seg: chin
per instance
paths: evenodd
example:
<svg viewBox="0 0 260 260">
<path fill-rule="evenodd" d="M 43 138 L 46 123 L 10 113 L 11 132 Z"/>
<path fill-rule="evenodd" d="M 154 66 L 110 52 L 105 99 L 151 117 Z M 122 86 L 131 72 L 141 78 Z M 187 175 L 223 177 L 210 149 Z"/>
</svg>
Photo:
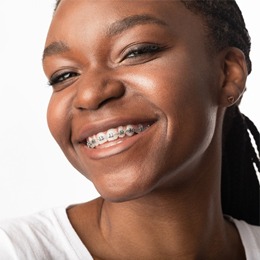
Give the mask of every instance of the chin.
<svg viewBox="0 0 260 260">
<path fill-rule="evenodd" d="M 137 189 L 127 188 L 118 188 L 117 186 L 116 190 L 114 189 L 103 189 L 101 190 L 97 188 L 97 190 L 103 199 L 110 202 L 114 203 L 118 203 L 125 202 L 133 200 L 138 199 L 144 196 L 150 192 L 140 191 L 140 187 L 137 191 Z"/>
<path fill-rule="evenodd" d="M 148 194 L 152 191 L 154 186 L 150 183 L 143 183 L 139 181 L 132 181 L 127 182 L 126 180 L 122 182 L 117 181 L 116 183 L 106 181 L 104 186 L 103 185 L 99 183 L 95 183 L 95 186 L 97 190 L 103 199 L 110 202 L 117 203 L 129 201 L 133 200 L 138 199 Z"/>
</svg>

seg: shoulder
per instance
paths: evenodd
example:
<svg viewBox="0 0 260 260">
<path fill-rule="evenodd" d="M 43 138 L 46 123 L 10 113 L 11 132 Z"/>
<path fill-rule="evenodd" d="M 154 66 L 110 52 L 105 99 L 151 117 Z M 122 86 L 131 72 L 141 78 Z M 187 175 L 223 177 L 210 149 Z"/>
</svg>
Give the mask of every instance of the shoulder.
<svg viewBox="0 0 260 260">
<path fill-rule="evenodd" d="M 24 237 L 32 239 L 38 237 L 46 236 L 46 234 L 51 235 L 58 226 L 58 219 L 56 213 L 57 209 L 50 209 L 45 211 L 34 214 L 29 216 L 11 219 L 4 221 L 0 223 L 0 229 L 2 233 L 6 233 L 11 238 L 16 241 L 18 235 L 23 234 Z"/>
<path fill-rule="evenodd" d="M 0 259 L 16 259 L 17 257 L 20 259 L 25 259 L 29 256 L 31 258 L 35 257 L 35 259 L 40 255 L 48 259 L 49 255 L 47 250 L 49 242 L 57 234 L 56 230 L 58 230 L 57 220 L 55 216 L 55 211 L 56 210 L 52 209 L 25 217 L 16 218 L 7 220 L 0 223 Z"/>
<path fill-rule="evenodd" d="M 13 219 L 0 223 L 0 259 L 83 259 L 79 254 L 86 249 L 82 246 L 68 220 L 66 213 L 66 207 L 51 209 L 25 217 Z"/>
<path fill-rule="evenodd" d="M 236 226 L 238 231 L 246 253 L 247 259 L 252 259 L 252 260 L 256 259 L 260 259 L 260 226 L 257 226 L 251 225 L 242 220 L 232 219 L 233 222 Z"/>
</svg>

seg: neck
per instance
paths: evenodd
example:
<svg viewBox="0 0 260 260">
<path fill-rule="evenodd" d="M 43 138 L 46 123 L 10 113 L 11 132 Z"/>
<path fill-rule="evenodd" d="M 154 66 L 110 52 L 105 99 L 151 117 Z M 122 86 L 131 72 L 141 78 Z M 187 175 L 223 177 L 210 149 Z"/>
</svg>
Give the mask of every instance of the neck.
<svg viewBox="0 0 260 260">
<path fill-rule="evenodd" d="M 186 190 L 180 189 L 183 192 L 178 192 L 171 188 L 159 190 L 159 189 L 142 198 L 121 203 L 112 203 L 107 201 L 103 201 L 100 218 L 100 228 L 105 238 L 109 238 L 111 245 L 121 244 L 121 249 L 124 248 L 123 252 L 132 252 L 131 254 L 125 254 L 133 256 L 133 252 L 137 253 L 135 260 L 142 255 L 143 259 L 150 259 L 156 255 L 160 258 L 170 256 L 182 257 L 186 259 L 199 258 L 207 259 L 211 256 L 216 256 L 216 253 L 222 253 L 224 245 L 228 245 L 227 236 L 228 231 L 226 223 L 222 215 L 220 200 L 220 195 L 218 189 L 208 191 L 208 187 L 215 187 L 220 185 L 210 185 L 205 182 L 202 186 L 199 180 L 196 185 L 192 180 L 192 187 L 186 187 Z M 204 187 L 203 193 L 201 187 Z"/>
<path fill-rule="evenodd" d="M 237 259 L 244 259 L 244 251 L 238 234 L 235 227 L 231 224 L 224 220 L 221 209 L 219 189 L 211 187 L 219 186 L 217 182 L 213 186 L 208 183 L 200 183 L 206 178 L 198 178 L 197 183 L 191 182 L 193 187 L 186 187 L 187 191 L 179 192 L 173 189 L 167 189 L 155 190 L 148 195 L 138 199 L 119 203 L 113 203 L 100 198 L 88 203 L 73 207 L 68 212 L 69 217 L 73 226 L 81 239 L 95 259 Z M 212 183 L 217 181 L 212 176 L 208 178 Z"/>
</svg>

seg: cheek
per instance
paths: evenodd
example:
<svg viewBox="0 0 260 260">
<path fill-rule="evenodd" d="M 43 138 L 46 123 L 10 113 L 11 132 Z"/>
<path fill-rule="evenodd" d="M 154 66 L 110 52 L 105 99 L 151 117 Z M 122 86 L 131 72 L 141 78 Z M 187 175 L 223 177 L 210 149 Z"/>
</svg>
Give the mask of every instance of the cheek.
<svg viewBox="0 0 260 260">
<path fill-rule="evenodd" d="M 186 77 L 175 83 L 176 88 L 172 93 L 172 99 L 165 108 L 168 120 L 167 131 L 167 135 L 169 146 L 171 150 L 171 160 L 177 162 L 177 165 L 181 166 L 181 169 L 192 169 L 191 165 L 196 165 L 200 160 L 202 158 L 206 156 L 208 149 L 211 145 L 216 129 L 217 113 L 218 109 L 211 91 L 211 80 L 206 77 L 195 77 L 192 75 L 186 75 Z"/>
<path fill-rule="evenodd" d="M 61 95 L 61 93 L 53 93 L 53 94 L 50 100 L 47 113 L 47 120 L 50 131 L 54 138 L 61 147 L 63 149 L 64 145 L 68 142 L 68 138 L 70 135 L 70 108 L 69 106 L 70 102 L 70 98 L 65 96 Z"/>
<path fill-rule="evenodd" d="M 69 92 L 57 92 L 53 94 L 50 100 L 47 113 L 47 119 L 49 128 L 52 135 L 60 147 L 66 157 L 75 168 L 80 172 L 82 172 L 81 161 L 80 163 L 76 154 L 71 141 L 72 129 L 72 112 L 73 106 L 72 106 L 74 94 Z"/>
<path fill-rule="evenodd" d="M 217 107 L 217 89 L 218 89 L 215 70 L 206 57 L 202 58 L 196 57 L 198 56 L 193 57 L 191 52 L 190 56 L 185 53 L 180 52 L 173 61 L 168 60 L 168 66 L 157 73 L 160 73 L 160 77 L 156 77 L 162 80 L 157 84 L 159 87 L 158 93 L 162 102 L 161 105 L 168 115 L 168 116 L 178 118 L 182 123 L 186 122 L 185 126 L 189 128 L 192 125 L 188 122 L 200 123 L 203 119 L 207 120 L 210 114 L 211 109 Z"/>
<path fill-rule="evenodd" d="M 175 170 L 186 165 L 202 156 L 210 145 L 215 131 L 218 107 L 217 106 L 217 85 L 216 76 L 212 73 L 204 65 L 204 69 L 200 66 L 195 66 L 188 61 L 181 63 L 168 62 L 168 66 L 160 67 L 164 69 L 158 69 L 160 66 L 149 75 L 149 79 L 143 80 L 141 82 L 148 82 L 150 87 L 148 98 L 160 111 L 164 115 L 166 128 L 166 135 L 164 140 L 159 140 L 164 144 L 162 153 L 168 158 L 169 163 L 167 167 L 171 167 Z"/>
</svg>

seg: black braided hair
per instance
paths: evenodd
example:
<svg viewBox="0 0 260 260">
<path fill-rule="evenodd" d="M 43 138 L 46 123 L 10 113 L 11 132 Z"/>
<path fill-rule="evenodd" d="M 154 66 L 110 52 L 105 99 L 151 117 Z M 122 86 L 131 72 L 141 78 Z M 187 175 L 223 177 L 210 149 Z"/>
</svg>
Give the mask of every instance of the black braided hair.
<svg viewBox="0 0 260 260">
<path fill-rule="evenodd" d="M 260 172 L 259 153 L 260 153 L 259 132 L 252 122 L 240 112 L 238 105 L 234 105 L 226 110 L 223 126 L 222 161 L 222 178 L 221 185 L 222 205 L 223 213 L 230 215 L 238 219 L 242 219 L 251 224 L 260 225 L 260 191 L 259 182 L 257 176 L 257 171 Z M 242 14 L 235 0 L 181 0 L 185 7 L 194 13 L 202 17 L 206 26 L 208 35 L 210 40 L 211 49 L 219 51 L 227 47 L 236 47 L 244 52 L 247 65 L 248 73 L 250 73 L 252 68 L 251 61 L 249 56 L 251 47 L 251 40 L 247 30 L 245 24 Z M 252 145 L 250 136 L 255 139 L 256 147 L 256 151 Z"/>
<path fill-rule="evenodd" d="M 238 219 L 242 219 L 252 224 L 256 225 L 260 225 L 259 216 L 260 191 L 256 171 L 260 172 L 259 155 L 259 132 L 251 121 L 239 111 L 238 106 L 234 106 L 227 111 L 224 120 L 223 131 L 222 176 L 222 184 L 221 188 L 222 194 L 222 204 L 223 212 Z M 257 145 L 258 155 L 256 152 L 253 145 L 252 146 L 250 135 L 255 139 L 256 147 Z"/>
<path fill-rule="evenodd" d="M 223 127 L 222 162 L 222 178 L 221 189 L 223 213 L 233 216 L 235 218 L 244 220 L 251 224 L 260 225 L 260 193 L 259 182 L 257 176 L 257 171 L 260 172 L 260 166 L 259 159 L 260 147 L 259 132 L 252 122 L 244 115 L 239 110 L 238 105 L 234 105 L 226 110 Z M 235 0 L 180 0 L 188 10 L 200 16 L 204 21 L 209 39 L 209 44 L 212 50 L 219 51 L 227 47 L 236 47 L 243 51 L 247 65 L 248 73 L 250 73 L 252 68 L 250 57 L 251 41 L 241 12 Z M 55 11 L 61 1 L 62 0 L 56 0 Z M 255 142 L 256 150 L 251 142 L 251 135 Z"/>
</svg>

